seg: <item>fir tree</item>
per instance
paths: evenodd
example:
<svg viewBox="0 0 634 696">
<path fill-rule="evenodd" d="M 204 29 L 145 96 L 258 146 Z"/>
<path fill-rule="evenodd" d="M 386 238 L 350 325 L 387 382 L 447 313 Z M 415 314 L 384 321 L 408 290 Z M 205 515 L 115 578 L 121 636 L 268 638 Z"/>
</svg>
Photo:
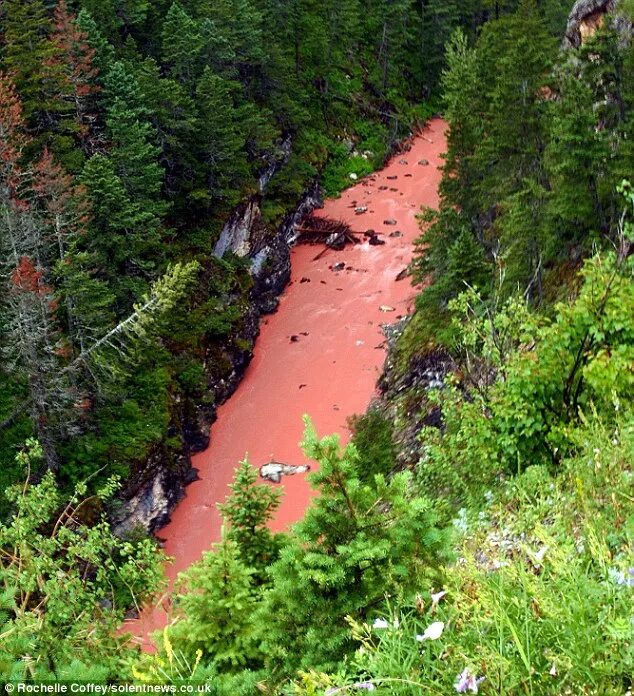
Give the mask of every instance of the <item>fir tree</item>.
<svg viewBox="0 0 634 696">
<path fill-rule="evenodd" d="M 59 77 L 54 68 L 57 50 L 54 44 L 48 38 L 52 28 L 42 0 L 6 0 L 3 9 L 3 48 L 1 60 L 5 70 L 11 73 L 23 104 L 24 117 L 30 125 L 40 127 L 47 125 L 45 118 L 34 118 L 42 112 L 56 112 L 63 108 L 51 95 L 56 95 Z"/>
<path fill-rule="evenodd" d="M 84 243 L 89 251 L 95 253 L 103 276 L 109 281 L 123 307 L 128 308 L 145 286 L 147 277 L 155 274 L 159 252 L 159 238 L 155 219 L 151 212 L 143 211 L 139 205 L 132 201 L 115 169 L 114 164 L 107 158 L 99 154 L 94 156 L 86 163 L 81 177 L 91 204 L 92 221 Z"/>
<path fill-rule="evenodd" d="M 155 133 L 152 127 L 136 80 L 125 68 L 122 62 L 113 65 L 105 80 L 106 124 L 111 146 L 109 156 L 117 175 L 131 200 L 144 213 L 146 225 L 157 228 L 166 210 L 166 205 L 160 198 L 163 175 L 163 169 L 157 161 L 159 150 L 155 143 Z"/>
<path fill-rule="evenodd" d="M 174 2 L 170 7 L 162 27 L 162 56 L 165 63 L 170 69 L 170 73 L 173 77 L 186 83 L 190 82 L 198 76 L 201 54 L 205 42 L 197 24 L 187 13 L 179 2 Z"/>
<path fill-rule="evenodd" d="M 215 198 L 236 201 L 230 194 L 241 186 L 248 174 L 245 146 L 246 142 L 246 132 L 244 120 L 245 112 L 243 105 L 236 104 L 238 86 L 213 73 L 212 69 L 206 68 L 197 86 L 196 96 L 199 109 L 198 138 L 200 156 L 204 165 L 202 187 L 194 194 L 202 201 Z"/>
<path fill-rule="evenodd" d="M 179 577 L 179 588 L 181 593 L 178 597 L 179 613 L 183 618 L 175 623 L 170 632 L 170 636 L 186 654 L 193 656 L 198 650 L 222 672 L 231 671 L 250 666 L 260 657 L 255 629 L 255 610 L 258 604 L 258 599 L 252 584 L 252 570 L 243 564 L 238 546 L 233 540 L 225 539 L 211 551 L 204 553 L 202 560 Z"/>
<path fill-rule="evenodd" d="M 429 501 L 411 494 L 411 479 L 408 473 L 395 474 L 390 481 L 377 474 L 372 484 L 362 483 L 356 470 L 358 456 L 354 445 L 349 445 L 341 453 L 337 435 L 318 440 L 312 426 L 307 426 L 304 445 L 307 455 L 319 461 L 320 469 L 310 476 L 319 493 L 301 521 L 295 526 L 293 538 L 282 548 L 280 558 L 270 569 L 272 587 L 265 595 L 262 618 L 267 626 L 262 632 L 263 648 L 272 665 L 282 663 L 288 668 L 330 669 L 352 647 L 346 616 L 365 621 L 381 608 L 384 598 L 413 592 L 423 575 L 432 573 L 444 551 L 443 534 L 437 527 L 435 515 Z"/>
<path fill-rule="evenodd" d="M 265 579 L 264 571 L 276 558 L 278 545 L 274 536 L 267 527 L 280 503 L 281 493 L 269 485 L 257 485 L 257 472 L 248 461 L 244 460 L 236 470 L 234 480 L 230 485 L 231 493 L 222 504 L 218 506 L 223 517 L 229 524 L 227 539 L 236 543 L 239 555 L 244 564 L 258 573 L 257 578 L 261 581 Z"/>
</svg>

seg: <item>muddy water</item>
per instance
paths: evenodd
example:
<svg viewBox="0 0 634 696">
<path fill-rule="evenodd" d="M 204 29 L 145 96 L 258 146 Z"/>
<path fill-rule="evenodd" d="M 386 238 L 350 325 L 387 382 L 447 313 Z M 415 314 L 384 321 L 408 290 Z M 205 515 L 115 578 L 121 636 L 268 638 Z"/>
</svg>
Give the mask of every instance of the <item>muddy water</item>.
<svg viewBox="0 0 634 696">
<path fill-rule="evenodd" d="M 166 571 L 171 580 L 220 538 L 221 520 L 215 505 L 226 497 L 236 464 L 246 456 L 255 467 L 271 459 L 292 464 L 308 463 L 299 446 L 303 431 L 302 414 L 310 414 L 320 435 L 339 432 L 344 443 L 350 439 L 346 418 L 364 411 L 373 395 L 385 354 L 381 323 L 392 323 L 410 310 L 415 293 L 408 278 L 396 280 L 411 259 L 412 243 L 419 233 L 415 216 L 422 206 L 436 206 L 445 124 L 436 119 L 414 140 L 411 150 L 394 158 L 387 167 L 344 192 L 340 198 L 327 201 L 317 215 L 346 220 L 358 235 L 369 229 L 375 230 L 386 244 L 372 247 L 368 242 L 336 252 L 329 250 L 316 261 L 320 246 L 298 246 L 292 250 L 292 278 L 276 313 L 263 320 L 252 361 L 236 393 L 218 411 L 218 418 L 212 427 L 210 448 L 193 458 L 201 479 L 188 486 L 186 496 L 173 513 L 171 523 L 160 531 L 167 554 L 175 558 Z M 272 528 L 279 530 L 300 519 L 313 494 L 302 474 L 283 478 L 284 498 Z M 148 632 L 162 627 L 170 616 L 166 600 L 158 609 L 125 626 L 145 640 Z M 332 266 L 344 262 L 344 270 L 335 271 Z M 358 207 L 367 207 L 367 211 L 357 215 Z"/>
</svg>

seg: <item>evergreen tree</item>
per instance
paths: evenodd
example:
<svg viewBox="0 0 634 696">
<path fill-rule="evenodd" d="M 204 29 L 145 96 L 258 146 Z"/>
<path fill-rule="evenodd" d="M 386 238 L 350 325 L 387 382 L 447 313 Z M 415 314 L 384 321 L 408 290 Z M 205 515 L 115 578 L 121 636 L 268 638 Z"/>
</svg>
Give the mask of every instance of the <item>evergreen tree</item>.
<svg viewBox="0 0 634 696">
<path fill-rule="evenodd" d="M 178 608 L 182 618 L 170 629 L 170 636 L 186 654 L 192 656 L 198 651 L 219 670 L 223 672 L 232 671 L 249 666 L 260 657 L 255 629 L 255 610 L 259 602 L 251 580 L 252 570 L 243 564 L 238 545 L 229 539 L 225 539 L 210 551 L 204 553 L 202 559 L 179 577 Z"/>
<path fill-rule="evenodd" d="M 205 41 L 196 22 L 190 17 L 179 2 L 174 2 L 170 7 L 162 27 L 162 57 L 165 64 L 169 67 L 171 76 L 185 83 L 189 83 L 198 76 L 201 54 Z"/>
<path fill-rule="evenodd" d="M 245 459 L 236 470 L 234 480 L 230 487 L 231 493 L 219 507 L 224 519 L 229 523 L 228 540 L 236 543 L 238 552 L 243 563 L 257 573 L 256 579 L 262 582 L 265 578 L 264 571 L 275 559 L 278 551 L 278 544 L 274 536 L 267 527 L 280 503 L 281 493 L 269 485 L 257 485 L 257 470 Z"/>
<path fill-rule="evenodd" d="M 81 9 L 77 15 L 76 23 L 79 28 L 86 36 L 86 40 L 91 50 L 94 51 L 93 63 L 98 72 L 96 79 L 101 84 L 104 76 L 108 74 L 111 66 L 115 61 L 115 52 L 114 48 L 102 34 L 97 24 L 90 13 L 85 9 Z"/>
<path fill-rule="evenodd" d="M 96 147 L 96 136 L 94 132 L 96 116 L 95 95 L 99 90 L 96 80 L 98 71 L 94 64 L 96 50 L 89 45 L 87 33 L 80 28 L 67 6 L 66 0 L 60 0 L 55 8 L 51 40 L 56 49 L 56 59 L 62 78 L 60 98 L 69 103 L 69 107 L 73 114 L 73 124 L 70 129 L 75 131 L 85 153 L 92 153 Z"/>
<path fill-rule="evenodd" d="M 146 223 L 157 227 L 166 209 L 165 203 L 160 200 L 163 171 L 157 160 L 159 150 L 155 143 L 155 133 L 149 120 L 143 98 L 136 80 L 125 68 L 121 62 L 117 62 L 112 67 L 105 80 L 106 119 L 107 131 L 111 144 L 109 155 L 117 174 L 130 198 L 148 217 Z"/>
<path fill-rule="evenodd" d="M 207 67 L 197 85 L 196 98 L 199 109 L 198 134 L 197 138 L 201 160 L 204 164 L 203 177 L 199 190 L 194 193 L 195 197 L 202 201 L 216 199 L 227 199 L 231 202 L 235 202 L 231 192 L 238 190 L 248 175 L 245 146 L 246 140 L 245 108 L 239 101 L 237 84 L 226 80 L 215 74 Z"/>
<path fill-rule="evenodd" d="M 143 211 L 139 205 L 130 198 L 112 162 L 102 155 L 96 154 L 85 164 L 81 179 L 86 188 L 92 211 L 92 221 L 84 243 L 89 251 L 95 253 L 101 273 L 114 290 L 123 307 L 128 308 L 145 286 L 147 277 L 155 274 L 159 252 L 159 237 L 155 219 L 151 212 Z"/>
<path fill-rule="evenodd" d="M 42 127 L 48 125 L 45 112 L 58 112 L 62 106 L 51 96 L 56 94 L 59 77 L 54 68 L 57 49 L 48 39 L 51 29 L 51 23 L 42 0 L 7 0 L 3 4 L 3 48 L 1 57 L 2 67 L 12 75 L 23 104 L 24 117 L 31 126 Z"/>
<path fill-rule="evenodd" d="M 337 435 L 319 440 L 308 424 L 304 444 L 307 455 L 319 461 L 319 471 L 311 475 L 312 483 L 319 492 L 302 520 L 294 528 L 293 538 L 282 548 L 280 558 L 270 569 L 271 587 L 266 593 L 261 617 L 263 650 L 270 664 L 283 664 L 290 670 L 298 668 L 329 669 L 353 647 L 345 617 L 366 620 L 380 609 L 386 597 L 407 595 L 415 590 L 424 575 L 432 575 L 444 550 L 444 535 L 437 527 L 435 514 L 429 501 L 411 494 L 411 479 L 408 473 L 395 474 L 389 481 L 377 474 L 372 484 L 362 483 L 356 470 L 358 456 L 354 445 L 349 445 L 341 453 Z"/>
</svg>

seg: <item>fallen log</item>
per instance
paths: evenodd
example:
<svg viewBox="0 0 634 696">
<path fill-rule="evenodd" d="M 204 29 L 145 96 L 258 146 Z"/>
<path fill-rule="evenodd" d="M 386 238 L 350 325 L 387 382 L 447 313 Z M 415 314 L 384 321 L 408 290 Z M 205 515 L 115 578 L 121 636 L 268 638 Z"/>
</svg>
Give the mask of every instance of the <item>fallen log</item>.
<svg viewBox="0 0 634 696">
<path fill-rule="evenodd" d="M 295 243 L 310 244 L 325 244 L 327 247 L 339 250 L 343 249 L 347 243 L 356 244 L 360 242 L 359 238 L 353 233 L 349 225 L 345 221 L 328 218 L 310 216 L 304 219 L 296 228 L 298 235 Z"/>
</svg>

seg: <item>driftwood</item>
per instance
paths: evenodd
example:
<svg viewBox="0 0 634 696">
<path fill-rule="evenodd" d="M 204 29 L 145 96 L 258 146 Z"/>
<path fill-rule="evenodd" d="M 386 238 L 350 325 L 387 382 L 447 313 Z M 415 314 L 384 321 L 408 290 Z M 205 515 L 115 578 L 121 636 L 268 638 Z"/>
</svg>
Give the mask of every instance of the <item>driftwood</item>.
<svg viewBox="0 0 634 696">
<path fill-rule="evenodd" d="M 360 242 L 358 237 L 354 235 L 349 225 L 345 221 L 321 217 L 309 216 L 302 221 L 296 228 L 298 235 L 296 243 L 311 244 L 325 244 L 327 248 L 331 248 L 337 250 L 343 249 L 347 243 L 356 244 Z"/>
</svg>

